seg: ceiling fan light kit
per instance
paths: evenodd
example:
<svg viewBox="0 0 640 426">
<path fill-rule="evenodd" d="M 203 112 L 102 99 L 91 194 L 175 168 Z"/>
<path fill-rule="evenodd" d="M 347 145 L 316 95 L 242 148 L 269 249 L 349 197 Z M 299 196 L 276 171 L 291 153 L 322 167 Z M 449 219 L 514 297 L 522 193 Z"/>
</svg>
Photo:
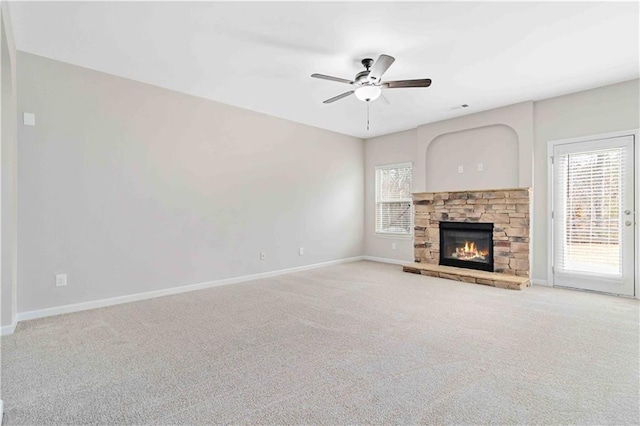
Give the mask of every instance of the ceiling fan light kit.
<svg viewBox="0 0 640 426">
<path fill-rule="evenodd" d="M 363 85 L 355 90 L 355 96 L 360 100 L 367 102 L 375 100 L 379 97 L 381 93 L 381 89 L 377 86 L 371 85 Z"/>
<path fill-rule="evenodd" d="M 321 74 L 312 74 L 311 77 L 353 85 L 354 89 L 323 101 L 324 104 L 329 104 L 354 94 L 360 100 L 368 103 L 377 99 L 382 95 L 382 89 L 429 87 L 431 83 L 430 79 L 405 80 L 382 82 L 382 77 L 395 60 L 391 55 L 381 54 L 375 62 L 370 58 L 365 58 L 361 62 L 366 69 L 356 74 L 354 80 L 350 80 L 342 78 Z M 384 96 L 381 97 L 387 104 L 388 102 Z M 367 129 L 369 127 L 367 118 Z"/>
</svg>

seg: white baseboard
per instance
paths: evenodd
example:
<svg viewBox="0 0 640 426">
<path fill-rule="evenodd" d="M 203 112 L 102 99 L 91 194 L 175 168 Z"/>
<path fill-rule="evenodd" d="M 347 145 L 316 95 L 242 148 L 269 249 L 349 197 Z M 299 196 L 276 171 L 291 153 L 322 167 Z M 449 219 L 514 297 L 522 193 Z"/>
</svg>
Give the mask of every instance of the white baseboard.
<svg viewBox="0 0 640 426">
<path fill-rule="evenodd" d="M 9 335 L 14 333 L 17 323 L 16 319 L 12 324 L 6 326 L 2 326 L 0 329 L 0 335 L 3 336 Z M 1 411 L 0 411 L 1 414 L 3 412 Z M 1 399 L 0 402 L 1 404 Z"/>
<path fill-rule="evenodd" d="M 121 296 L 110 298 L 30 311 L 18 313 L 17 318 L 17 322 L 22 321 L 87 310 L 154 298 L 210 288 L 220 286 L 233 284 L 309 270 L 333 265 L 358 261 L 363 260 L 363 256 L 341 259 L 308 265 L 249 275 L 176 287 L 154 291 Z M 16 323 L 11 326 L 2 327 L 2 335 L 14 333 Z"/>
<path fill-rule="evenodd" d="M 373 262 L 385 263 L 402 265 L 409 264 L 413 263 L 413 260 L 401 260 L 385 258 L 370 256 L 362 256 L 362 260 L 375 261 Z"/>
<path fill-rule="evenodd" d="M 539 285 L 543 286 L 552 287 L 548 282 L 547 280 L 539 279 L 531 279 L 531 283 L 534 285 Z"/>
</svg>

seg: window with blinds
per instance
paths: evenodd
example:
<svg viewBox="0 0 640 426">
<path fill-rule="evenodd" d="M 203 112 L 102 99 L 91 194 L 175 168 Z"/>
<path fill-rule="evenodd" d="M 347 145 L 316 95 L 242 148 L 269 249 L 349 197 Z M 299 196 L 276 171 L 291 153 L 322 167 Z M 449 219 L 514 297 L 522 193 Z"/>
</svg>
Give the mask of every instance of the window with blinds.
<svg viewBox="0 0 640 426">
<path fill-rule="evenodd" d="M 555 240 L 554 266 L 557 272 L 580 273 L 591 273 L 621 276 L 622 255 L 621 244 L 622 223 L 621 216 L 625 167 L 623 147 L 602 150 L 563 154 L 555 158 L 555 177 L 559 189 L 555 195 Z"/>
<path fill-rule="evenodd" d="M 375 167 L 376 192 L 376 197 L 375 232 L 382 234 L 411 235 L 412 225 L 411 189 L 412 171 L 412 163 L 404 163 L 382 166 Z"/>
</svg>

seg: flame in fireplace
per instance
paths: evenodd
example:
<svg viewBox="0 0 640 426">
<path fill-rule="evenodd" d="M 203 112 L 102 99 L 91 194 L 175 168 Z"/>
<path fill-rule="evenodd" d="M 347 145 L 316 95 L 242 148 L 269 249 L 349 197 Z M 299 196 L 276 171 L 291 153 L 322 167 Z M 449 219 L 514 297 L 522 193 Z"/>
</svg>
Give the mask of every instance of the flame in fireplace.
<svg viewBox="0 0 640 426">
<path fill-rule="evenodd" d="M 474 241 L 465 241 L 464 246 L 460 247 L 456 247 L 452 257 L 461 260 L 478 260 L 485 261 L 488 254 L 488 250 L 478 250 Z"/>
<path fill-rule="evenodd" d="M 476 242 L 471 242 L 465 241 L 464 252 L 467 253 L 477 253 L 477 249 L 475 243 Z"/>
</svg>

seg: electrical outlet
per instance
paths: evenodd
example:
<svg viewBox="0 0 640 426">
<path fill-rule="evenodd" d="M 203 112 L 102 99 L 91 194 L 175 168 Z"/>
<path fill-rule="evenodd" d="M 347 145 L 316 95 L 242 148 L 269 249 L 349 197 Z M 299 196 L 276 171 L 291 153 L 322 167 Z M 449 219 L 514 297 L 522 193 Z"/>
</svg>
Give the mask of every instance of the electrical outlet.
<svg viewBox="0 0 640 426">
<path fill-rule="evenodd" d="M 464 167 L 461 165 L 459 165 L 458 168 L 458 173 L 460 173 L 460 174 L 464 173 Z"/>
<path fill-rule="evenodd" d="M 301 247 L 299 249 L 299 254 L 300 256 L 304 255 L 304 249 L 305 248 Z"/>
<path fill-rule="evenodd" d="M 397 248 L 397 244 L 396 242 L 392 242 L 391 247 L 394 250 L 398 249 Z"/>
<path fill-rule="evenodd" d="M 56 274 L 55 278 L 56 286 L 59 287 L 63 286 L 67 286 L 67 274 Z"/>
<path fill-rule="evenodd" d="M 33 113 L 29 113 L 25 112 L 23 115 L 23 124 L 29 126 L 35 126 L 35 114 Z"/>
<path fill-rule="evenodd" d="M 261 260 L 265 260 L 266 256 L 267 255 L 263 252 L 260 253 L 260 258 Z"/>
<path fill-rule="evenodd" d="M 478 172 L 482 172 L 484 169 L 483 163 L 478 163 L 477 166 L 477 170 Z"/>
</svg>

